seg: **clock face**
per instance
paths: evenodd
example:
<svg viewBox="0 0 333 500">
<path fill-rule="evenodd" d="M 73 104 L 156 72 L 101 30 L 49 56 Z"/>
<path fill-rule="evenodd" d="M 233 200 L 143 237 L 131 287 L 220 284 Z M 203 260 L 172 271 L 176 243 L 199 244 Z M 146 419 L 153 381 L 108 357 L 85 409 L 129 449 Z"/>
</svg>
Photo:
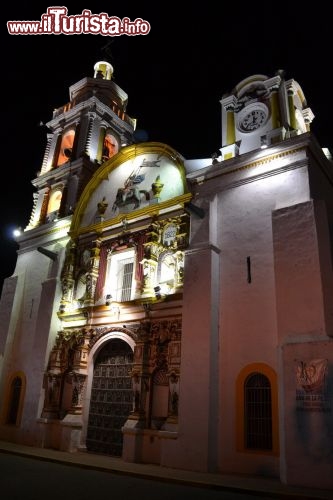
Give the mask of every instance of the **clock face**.
<svg viewBox="0 0 333 500">
<path fill-rule="evenodd" d="M 238 114 L 237 124 L 239 129 L 241 132 L 250 133 L 255 131 L 264 125 L 268 119 L 269 113 L 268 107 L 262 102 L 254 102 L 256 103 L 251 103 L 244 107 Z"/>
<path fill-rule="evenodd" d="M 247 132 L 251 132 L 256 130 L 262 126 L 266 121 L 267 117 L 267 113 L 262 109 L 252 109 L 244 115 L 241 119 L 239 123 L 241 130 Z"/>
</svg>

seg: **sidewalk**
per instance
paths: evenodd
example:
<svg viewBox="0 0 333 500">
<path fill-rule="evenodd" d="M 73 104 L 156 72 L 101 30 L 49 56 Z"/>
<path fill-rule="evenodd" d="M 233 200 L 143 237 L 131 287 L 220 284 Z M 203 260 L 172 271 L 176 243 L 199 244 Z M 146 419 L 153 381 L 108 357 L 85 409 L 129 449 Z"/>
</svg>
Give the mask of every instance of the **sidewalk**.
<svg viewBox="0 0 333 500">
<path fill-rule="evenodd" d="M 128 475 L 132 475 L 146 479 L 152 479 L 162 481 L 182 483 L 189 485 L 225 490 L 252 495 L 264 495 L 272 498 L 300 500 L 313 500 L 318 499 L 333 500 L 333 491 L 288 486 L 281 484 L 279 480 L 275 479 L 241 475 L 229 475 L 223 474 L 201 473 L 168 468 L 150 464 L 138 464 L 125 462 L 118 458 L 82 452 L 71 453 L 48 449 L 20 445 L 0 440 L 0 452 L 14 454 L 42 460 L 97 470 Z"/>
</svg>

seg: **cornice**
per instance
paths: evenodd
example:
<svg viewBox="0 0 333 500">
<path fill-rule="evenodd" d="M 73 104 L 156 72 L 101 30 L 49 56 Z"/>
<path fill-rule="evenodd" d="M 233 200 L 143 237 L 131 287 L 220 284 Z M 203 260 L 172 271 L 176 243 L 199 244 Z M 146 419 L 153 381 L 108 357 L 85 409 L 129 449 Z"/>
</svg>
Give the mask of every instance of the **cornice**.
<svg viewBox="0 0 333 500">
<path fill-rule="evenodd" d="M 103 233 L 112 227 L 120 226 L 125 218 L 128 222 L 149 217 L 156 215 L 170 208 L 175 207 L 175 209 L 180 206 L 182 207 L 192 199 L 192 193 L 186 193 L 182 195 L 165 201 L 157 205 L 152 205 L 136 210 L 131 213 L 121 214 L 113 218 L 91 225 L 80 228 L 71 229 L 70 236 L 74 238 L 89 233 L 101 234 Z"/>
<path fill-rule="evenodd" d="M 98 89 L 99 88 L 104 89 L 111 93 L 120 98 L 123 103 L 126 103 L 128 99 L 127 93 L 120 88 L 113 80 L 108 80 L 98 79 L 90 77 L 85 77 L 69 87 L 69 91 L 70 99 L 72 100 L 78 92 L 86 87 L 89 88 L 94 88 Z"/>
<path fill-rule="evenodd" d="M 273 76 L 275 77 L 270 78 L 263 82 L 263 84 L 267 90 L 271 91 L 278 90 L 281 84 L 282 80 L 280 76 L 279 75 Z"/>
<path fill-rule="evenodd" d="M 240 156 L 211 165 L 197 171 L 189 173 L 187 176 L 188 181 L 193 184 L 200 184 L 214 178 L 230 175 L 243 170 L 248 170 L 263 165 L 271 163 L 275 160 L 294 155 L 299 152 L 311 150 L 319 156 L 319 150 L 321 158 L 325 156 L 314 137 L 309 133 L 305 133 L 283 141 L 276 145 L 264 150 L 255 150 Z"/>
<path fill-rule="evenodd" d="M 211 243 L 203 242 L 204 243 L 199 243 L 195 245 L 191 245 L 190 248 L 186 249 L 185 252 L 185 256 L 189 255 L 204 252 L 208 250 L 213 252 L 217 254 L 221 254 L 221 250 L 218 247 Z"/>
<path fill-rule="evenodd" d="M 42 174 L 38 177 L 31 181 L 34 187 L 40 189 L 44 187 L 49 185 L 50 181 L 52 181 L 52 184 L 67 179 L 69 175 L 73 175 L 83 167 L 90 170 L 92 173 L 95 172 L 98 166 L 88 158 L 82 157 L 75 160 L 69 161 L 59 167 L 54 168 Z"/>
<path fill-rule="evenodd" d="M 233 95 L 229 95 L 229 96 L 222 98 L 223 99 L 219 102 L 223 105 L 222 106 L 227 110 L 225 111 L 234 110 L 235 107 L 237 103 L 237 98 Z"/>
<path fill-rule="evenodd" d="M 80 118 L 82 111 L 85 111 L 95 113 L 101 117 L 107 114 L 111 120 L 121 129 L 125 128 L 129 132 L 133 132 L 133 127 L 126 121 L 119 118 L 117 114 L 109 107 L 105 104 L 99 99 L 95 96 L 92 96 L 87 99 L 75 105 L 70 109 L 61 113 L 54 118 L 45 124 L 47 127 L 55 131 L 55 129 L 59 126 L 59 122 L 64 121 L 68 124 L 73 124 L 76 120 Z M 131 118 L 125 113 L 128 120 L 132 121 L 134 119 Z M 92 104 L 95 107 L 92 110 Z"/>
<path fill-rule="evenodd" d="M 58 241 L 69 238 L 68 233 L 72 216 L 68 216 L 63 218 L 58 221 L 47 224 L 44 224 L 35 228 L 24 231 L 16 240 L 19 246 L 18 254 L 23 253 L 32 249 L 36 249 L 39 245 L 46 242 L 49 244 L 55 243 Z"/>
</svg>

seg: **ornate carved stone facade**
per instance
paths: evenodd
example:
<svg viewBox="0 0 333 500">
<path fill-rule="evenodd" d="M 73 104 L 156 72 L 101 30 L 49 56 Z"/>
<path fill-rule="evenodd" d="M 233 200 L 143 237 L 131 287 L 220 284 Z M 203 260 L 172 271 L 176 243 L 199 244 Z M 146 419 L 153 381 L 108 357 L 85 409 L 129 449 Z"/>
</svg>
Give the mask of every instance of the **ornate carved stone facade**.
<svg viewBox="0 0 333 500">
<path fill-rule="evenodd" d="M 155 417 L 162 419 L 161 426 L 165 423 L 177 424 L 179 395 L 181 340 L 181 319 L 171 319 L 160 321 L 153 321 L 148 317 L 137 325 L 133 324 L 131 328 L 107 327 L 87 329 L 70 329 L 59 332 L 54 346 L 51 352 L 47 371 L 44 377 L 45 398 L 42 417 L 55 419 L 62 418 L 67 414 L 76 415 L 82 414 L 87 377 L 90 351 L 97 343 L 103 344 L 103 338 L 112 339 L 112 332 L 121 333 L 131 338 L 135 343 L 132 369 L 131 373 L 133 392 L 132 410 L 129 415 L 129 419 L 136 422 L 136 426 L 142 428 L 150 428 Z M 152 415 L 151 409 L 152 405 L 154 379 L 157 373 L 164 374 L 168 389 L 166 400 L 163 404 L 168 409 L 165 415 Z M 70 392 L 70 405 L 65 408 L 63 395 L 65 384 Z"/>
</svg>

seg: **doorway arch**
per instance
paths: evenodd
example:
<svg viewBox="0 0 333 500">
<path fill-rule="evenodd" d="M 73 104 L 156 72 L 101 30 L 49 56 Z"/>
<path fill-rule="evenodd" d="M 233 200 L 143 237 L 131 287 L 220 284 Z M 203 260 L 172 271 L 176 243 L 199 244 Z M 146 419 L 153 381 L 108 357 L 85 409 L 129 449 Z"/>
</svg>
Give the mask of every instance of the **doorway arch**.
<svg viewBox="0 0 333 500">
<path fill-rule="evenodd" d="M 131 373 L 133 362 L 133 348 L 132 343 L 127 342 L 123 333 L 107 335 L 107 336 L 95 346 L 93 356 L 92 373 L 90 379 L 90 399 L 88 404 L 89 412 L 87 421 L 86 446 L 88 451 L 115 456 L 121 456 L 123 439 L 122 428 L 133 408 L 133 395 Z"/>
</svg>

